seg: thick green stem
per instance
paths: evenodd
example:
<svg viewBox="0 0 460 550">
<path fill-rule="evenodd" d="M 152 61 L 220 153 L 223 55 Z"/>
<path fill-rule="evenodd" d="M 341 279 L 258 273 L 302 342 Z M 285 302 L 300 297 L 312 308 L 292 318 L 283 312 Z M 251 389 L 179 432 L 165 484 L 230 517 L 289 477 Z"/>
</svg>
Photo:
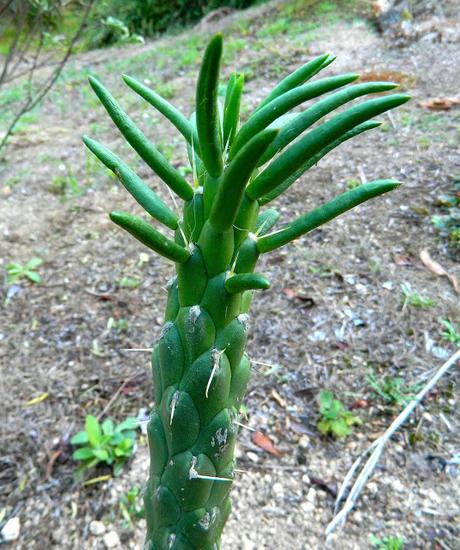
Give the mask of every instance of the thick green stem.
<svg viewBox="0 0 460 550">
<path fill-rule="evenodd" d="M 152 459 L 145 499 L 148 529 L 146 549 L 152 550 L 219 549 L 222 530 L 231 508 L 229 496 L 234 472 L 234 449 L 237 432 L 236 420 L 250 374 L 250 362 L 244 352 L 249 319 L 242 306 L 242 290 L 231 294 L 226 290 L 225 285 L 234 249 L 227 256 L 227 266 L 217 274 L 214 259 L 209 256 L 207 262 L 198 245 L 189 260 L 177 266 L 177 277 L 170 286 L 167 313 L 161 336 L 153 351 L 152 362 L 156 404 L 149 424 L 148 433 Z M 209 225 L 204 225 L 198 239 L 206 243 L 213 239 L 204 234 L 212 230 Z"/>
</svg>

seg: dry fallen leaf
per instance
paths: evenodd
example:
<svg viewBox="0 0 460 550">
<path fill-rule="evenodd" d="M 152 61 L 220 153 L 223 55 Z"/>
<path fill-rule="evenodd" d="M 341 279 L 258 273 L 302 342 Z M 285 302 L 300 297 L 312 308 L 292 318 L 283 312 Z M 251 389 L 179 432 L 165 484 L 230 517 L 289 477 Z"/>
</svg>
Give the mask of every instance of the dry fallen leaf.
<svg viewBox="0 0 460 550">
<path fill-rule="evenodd" d="M 257 431 L 252 434 L 251 439 L 254 444 L 265 451 L 277 457 L 281 457 L 282 453 L 277 449 L 274 446 L 270 439 L 265 435 L 259 431 Z"/>
<path fill-rule="evenodd" d="M 446 271 L 439 263 L 435 261 L 431 258 L 427 249 L 423 249 L 420 253 L 420 258 L 424 265 L 434 274 L 438 276 L 446 276 L 451 283 L 454 289 L 458 293 L 460 293 L 460 287 L 457 278 Z"/>
<path fill-rule="evenodd" d="M 438 111 L 447 110 L 454 106 L 460 106 L 460 97 L 436 97 L 438 98 L 433 98 L 420 102 L 419 104 L 422 108 L 426 108 L 426 109 Z"/>
</svg>

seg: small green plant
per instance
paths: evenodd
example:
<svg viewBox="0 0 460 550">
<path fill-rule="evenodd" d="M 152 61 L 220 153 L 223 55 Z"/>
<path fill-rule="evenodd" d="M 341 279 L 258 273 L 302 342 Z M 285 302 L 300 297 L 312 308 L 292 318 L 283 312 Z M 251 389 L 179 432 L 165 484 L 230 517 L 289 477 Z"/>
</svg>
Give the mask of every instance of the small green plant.
<svg viewBox="0 0 460 550">
<path fill-rule="evenodd" d="M 134 529 L 134 519 L 140 519 L 145 518 L 145 509 L 142 502 L 142 492 L 139 486 L 136 485 L 133 487 L 120 497 L 119 504 L 120 511 L 129 528 Z"/>
<path fill-rule="evenodd" d="M 383 380 L 379 381 L 373 374 L 369 374 L 367 378 L 376 395 L 380 396 L 385 401 L 392 405 L 406 405 L 414 396 L 417 390 L 416 386 L 409 387 L 404 385 L 404 379 L 400 377 L 394 377 L 386 376 Z"/>
<path fill-rule="evenodd" d="M 460 329 L 457 329 L 449 320 L 445 319 L 441 321 L 446 330 L 442 334 L 443 338 L 456 345 L 460 347 Z"/>
<path fill-rule="evenodd" d="M 421 296 L 417 290 L 412 290 L 412 289 L 409 283 L 401 283 L 401 290 L 404 297 L 404 301 L 403 308 L 407 305 L 419 308 L 427 308 L 431 307 L 435 305 L 435 301 L 430 298 Z"/>
<path fill-rule="evenodd" d="M 119 286 L 122 288 L 133 289 L 137 288 L 141 285 L 142 281 L 140 279 L 132 277 L 124 276 L 126 277 L 122 277 L 119 281 Z"/>
<path fill-rule="evenodd" d="M 456 181 L 451 191 L 447 194 L 438 197 L 437 202 L 443 211 L 443 215 L 436 215 L 431 218 L 431 222 L 438 231 L 441 236 L 447 239 L 450 246 L 454 249 L 460 249 L 460 182 Z M 460 177 L 456 178 L 460 181 Z"/>
<path fill-rule="evenodd" d="M 383 550 L 402 550 L 404 547 L 404 538 L 400 536 L 397 537 L 393 536 L 386 537 L 381 539 L 372 534 L 370 538 L 370 543 L 376 548 Z"/>
<path fill-rule="evenodd" d="M 129 418 L 123 422 L 115 426 L 111 419 L 107 419 L 100 423 L 93 415 L 87 415 L 85 423 L 85 430 L 80 432 L 73 436 L 70 442 L 73 446 L 78 447 L 73 454 L 73 459 L 81 463 L 77 473 L 83 473 L 93 468 L 102 463 L 112 467 L 114 475 L 118 475 L 122 470 L 127 460 L 131 457 L 134 452 L 137 422 L 135 419 Z"/>
<path fill-rule="evenodd" d="M 334 398 L 334 394 L 330 391 L 324 390 L 320 392 L 319 401 L 321 418 L 316 426 L 322 435 L 331 435 L 337 437 L 344 437 L 352 434 L 352 426 L 361 424 L 361 420 L 346 409 L 340 401 Z"/>
<path fill-rule="evenodd" d="M 7 284 L 10 285 L 16 283 L 19 279 L 25 278 L 34 283 L 41 283 L 42 279 L 40 275 L 35 271 L 43 262 L 43 260 L 35 257 L 30 260 L 24 265 L 17 262 L 12 262 L 7 264 L 6 268 L 7 276 Z"/>
<path fill-rule="evenodd" d="M 54 176 L 51 181 L 51 185 L 49 187 L 49 191 L 59 196 L 63 201 L 67 200 L 71 196 L 79 196 L 83 194 L 84 190 L 81 186 L 77 178 L 72 173 L 67 171 L 65 174 Z"/>
</svg>

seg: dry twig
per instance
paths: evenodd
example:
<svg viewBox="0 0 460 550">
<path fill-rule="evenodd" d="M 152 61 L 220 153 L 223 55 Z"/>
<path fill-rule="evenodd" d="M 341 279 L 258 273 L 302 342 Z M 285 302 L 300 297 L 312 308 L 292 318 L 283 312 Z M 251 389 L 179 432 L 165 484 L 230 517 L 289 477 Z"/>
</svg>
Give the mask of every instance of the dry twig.
<svg viewBox="0 0 460 550">
<path fill-rule="evenodd" d="M 337 496 L 334 512 L 334 517 L 328 525 L 325 532 L 328 538 L 338 526 L 343 527 L 348 515 L 355 505 L 358 498 L 369 478 L 376 466 L 386 444 L 394 434 L 408 418 L 421 401 L 433 388 L 450 367 L 460 360 L 460 350 L 455 353 L 438 369 L 436 373 L 417 395 L 407 405 L 380 438 L 377 439 L 354 463 L 345 477 L 341 487 Z M 359 470 L 357 477 L 342 507 L 339 512 L 340 504 L 353 479 Z M 370 452 L 370 455 L 364 466 L 360 469 L 362 463 L 364 459 Z"/>
</svg>

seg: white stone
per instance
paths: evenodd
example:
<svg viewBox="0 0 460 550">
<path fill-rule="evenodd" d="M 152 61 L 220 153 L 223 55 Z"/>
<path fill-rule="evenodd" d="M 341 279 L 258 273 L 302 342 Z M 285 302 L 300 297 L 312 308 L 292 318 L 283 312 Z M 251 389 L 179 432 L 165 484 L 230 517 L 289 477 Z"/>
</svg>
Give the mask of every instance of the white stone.
<svg viewBox="0 0 460 550">
<path fill-rule="evenodd" d="M 273 491 L 275 495 L 280 496 L 282 495 L 284 491 L 283 486 L 280 482 L 276 482 L 273 486 Z"/>
<path fill-rule="evenodd" d="M 107 549 L 114 548 L 120 546 L 120 540 L 118 535 L 115 531 L 111 531 L 107 533 L 103 536 L 103 541 Z"/>
<path fill-rule="evenodd" d="M 303 501 L 300 506 L 303 512 L 307 514 L 311 514 L 315 509 L 315 505 L 312 503 L 307 501 Z"/>
<path fill-rule="evenodd" d="M 19 517 L 11 517 L 6 523 L 1 531 L 2 538 L 6 542 L 11 542 L 16 540 L 19 538 L 20 530 L 20 521 Z"/>
<path fill-rule="evenodd" d="M 312 503 L 314 506 L 316 502 L 316 498 L 317 494 L 316 491 L 313 487 L 309 489 L 309 490 L 306 497 L 307 502 Z"/>
<path fill-rule="evenodd" d="M 251 451 L 248 451 L 246 454 L 248 459 L 255 463 L 259 462 L 259 456 L 255 453 Z"/>
<path fill-rule="evenodd" d="M 92 535 L 96 536 L 100 536 L 105 533 L 106 529 L 105 525 L 100 521 L 94 520 L 90 523 L 89 529 Z"/>
</svg>

